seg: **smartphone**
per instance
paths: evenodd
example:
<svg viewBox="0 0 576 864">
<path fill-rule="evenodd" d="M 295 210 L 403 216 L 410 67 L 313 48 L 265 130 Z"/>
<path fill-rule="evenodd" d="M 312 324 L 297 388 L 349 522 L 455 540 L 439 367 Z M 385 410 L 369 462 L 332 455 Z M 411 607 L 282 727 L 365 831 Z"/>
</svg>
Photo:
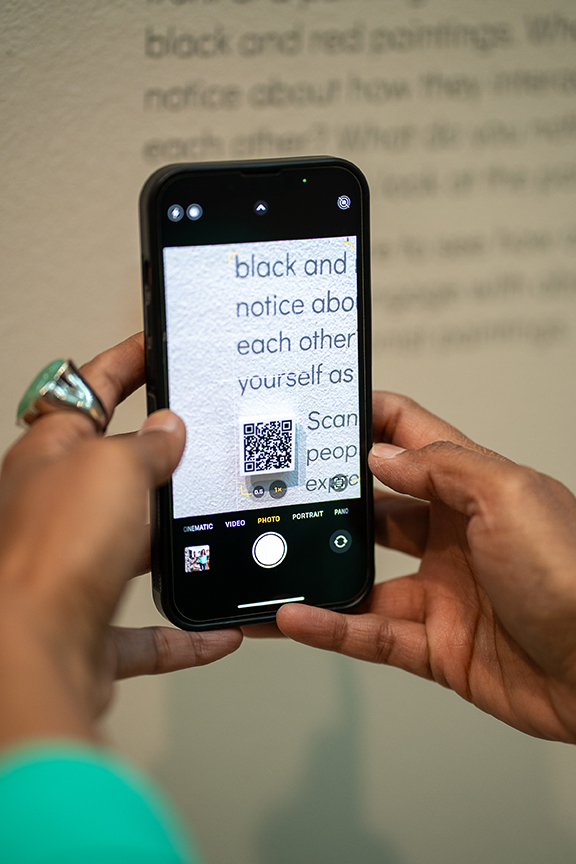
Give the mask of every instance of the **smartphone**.
<svg viewBox="0 0 576 864">
<path fill-rule="evenodd" d="M 169 621 L 184 629 L 201 630 L 271 621 L 282 603 L 298 602 L 342 610 L 351 609 L 365 597 L 373 582 L 372 484 L 366 461 L 371 437 L 371 419 L 368 184 L 359 169 L 343 159 L 323 158 L 171 165 L 154 172 L 141 191 L 141 212 L 148 412 L 168 407 L 180 415 L 188 428 L 185 452 L 171 482 L 156 492 L 152 536 L 152 572 L 155 603 Z"/>
</svg>

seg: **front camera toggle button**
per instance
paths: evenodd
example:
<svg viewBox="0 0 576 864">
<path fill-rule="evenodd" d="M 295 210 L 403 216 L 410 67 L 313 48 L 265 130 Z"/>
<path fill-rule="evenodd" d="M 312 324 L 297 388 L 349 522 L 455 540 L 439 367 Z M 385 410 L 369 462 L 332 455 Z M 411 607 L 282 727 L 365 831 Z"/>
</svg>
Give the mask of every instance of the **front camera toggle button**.
<svg viewBox="0 0 576 864">
<path fill-rule="evenodd" d="M 352 541 L 352 536 L 347 530 L 337 530 L 331 536 L 329 542 L 330 547 L 334 553 L 341 554 L 347 552 L 351 545 Z"/>
</svg>

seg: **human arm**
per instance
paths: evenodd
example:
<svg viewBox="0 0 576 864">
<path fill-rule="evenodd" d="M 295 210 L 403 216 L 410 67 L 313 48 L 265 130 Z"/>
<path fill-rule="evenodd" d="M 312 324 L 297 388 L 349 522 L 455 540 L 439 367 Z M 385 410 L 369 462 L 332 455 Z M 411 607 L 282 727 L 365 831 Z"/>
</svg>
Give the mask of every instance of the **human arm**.
<svg viewBox="0 0 576 864">
<path fill-rule="evenodd" d="M 195 635 L 163 626 L 131 630 L 109 626 L 129 578 L 144 568 L 148 541 L 146 515 L 149 489 L 166 481 L 176 466 L 184 448 L 185 432 L 182 422 L 172 412 L 158 412 L 146 419 L 140 434 L 100 437 L 90 419 L 78 412 L 59 412 L 40 417 L 7 453 L 0 477 L 0 684 L 0 747 L 35 738 L 60 737 L 98 741 L 98 718 L 110 701 L 114 679 L 136 674 L 152 674 L 211 662 L 238 648 L 242 637 L 237 629 Z M 115 405 L 144 382 L 143 343 L 141 333 L 97 357 L 80 370 L 112 414 Z"/>
<path fill-rule="evenodd" d="M 374 399 L 374 440 L 385 445 L 375 446 L 370 456 L 371 471 L 388 487 L 408 498 L 378 492 L 375 505 L 378 542 L 422 559 L 417 573 L 376 585 L 359 615 L 349 615 L 297 605 L 284 606 L 277 615 L 280 631 L 297 641 L 371 661 L 394 665 L 447 686 L 482 709 L 521 730 L 540 737 L 576 742 L 576 499 L 562 484 L 529 468 L 519 466 L 473 443 L 458 431 L 403 396 L 380 393 Z"/>
</svg>

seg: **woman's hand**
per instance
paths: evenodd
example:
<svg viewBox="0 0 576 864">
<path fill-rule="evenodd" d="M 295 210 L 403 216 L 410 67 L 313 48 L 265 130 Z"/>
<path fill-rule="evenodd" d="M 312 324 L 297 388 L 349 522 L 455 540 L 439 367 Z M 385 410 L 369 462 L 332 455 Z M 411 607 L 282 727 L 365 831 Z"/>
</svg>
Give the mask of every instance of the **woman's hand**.
<svg viewBox="0 0 576 864">
<path fill-rule="evenodd" d="M 109 626 L 129 578 L 147 568 L 149 539 L 146 518 L 149 489 L 167 482 L 178 463 L 186 441 L 183 421 L 167 410 L 148 417 L 139 433 L 101 438 L 90 419 L 78 412 L 61 411 L 41 416 L 7 453 L 0 478 L 0 698 L 0 744 L 25 737 L 55 735 L 96 736 L 94 720 L 109 702 L 114 678 L 170 671 L 211 662 L 239 648 L 242 636 L 238 629 L 195 634 L 166 627 L 152 627 L 136 630 Z M 102 400 L 110 417 L 116 405 L 144 382 L 143 342 L 141 333 L 95 358 L 80 370 Z"/>
<path fill-rule="evenodd" d="M 276 622 L 284 634 L 298 641 L 363 659 L 396 666 L 449 687 L 483 710 L 521 730 L 540 737 L 576 742 L 576 498 L 557 481 L 481 448 L 452 427 L 402 396 L 377 392 L 374 403 L 374 439 L 377 443 L 370 456 L 370 469 L 388 487 L 411 498 L 376 493 L 376 526 L 379 543 L 422 558 L 417 573 L 376 585 L 360 614 L 348 615 L 290 604 L 279 610 Z"/>
</svg>

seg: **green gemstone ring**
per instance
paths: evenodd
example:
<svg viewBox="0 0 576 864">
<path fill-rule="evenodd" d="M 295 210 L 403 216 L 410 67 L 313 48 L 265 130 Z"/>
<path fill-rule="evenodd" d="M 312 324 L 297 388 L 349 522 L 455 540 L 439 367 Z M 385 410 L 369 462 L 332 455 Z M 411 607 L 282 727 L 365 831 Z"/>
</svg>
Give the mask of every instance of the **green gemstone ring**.
<svg viewBox="0 0 576 864">
<path fill-rule="evenodd" d="M 61 410 L 75 410 L 87 414 L 93 421 L 99 431 L 104 431 L 109 420 L 101 401 L 82 376 L 72 360 L 58 359 L 47 365 L 35 378 L 20 401 L 17 412 L 17 423 L 23 426 L 30 425 L 43 414 Z"/>
</svg>

